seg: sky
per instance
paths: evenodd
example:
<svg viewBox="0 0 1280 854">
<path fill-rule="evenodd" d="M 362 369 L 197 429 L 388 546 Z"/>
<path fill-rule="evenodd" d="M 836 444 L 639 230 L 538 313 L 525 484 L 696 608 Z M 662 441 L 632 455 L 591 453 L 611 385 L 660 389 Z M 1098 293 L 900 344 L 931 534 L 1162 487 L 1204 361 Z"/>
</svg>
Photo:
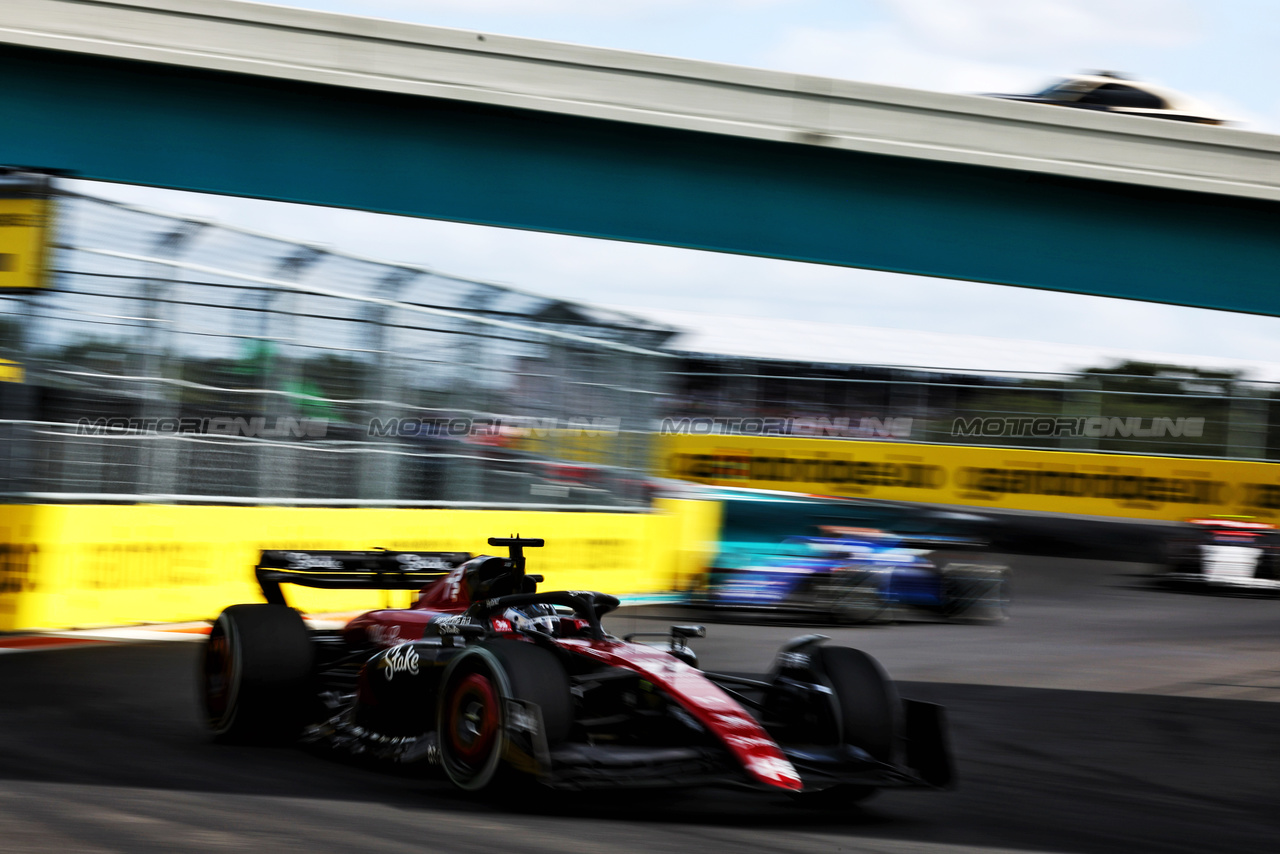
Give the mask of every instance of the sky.
<svg viewBox="0 0 1280 854">
<path fill-rule="evenodd" d="M 963 93 L 1033 91 L 1062 75 L 1093 68 L 1119 71 L 1190 94 L 1248 130 L 1280 134 L 1280 2 L 1271 0 L 632 0 L 286 0 L 282 5 L 941 91 Z M 1053 342 L 1280 362 L 1280 319 L 795 263 L 327 209 L 78 182 L 86 192 L 209 218 L 386 260 L 413 263 L 574 300 L 617 306 L 830 321 L 860 325 L 1007 337 L 1034 326 L 1037 339 Z"/>
</svg>

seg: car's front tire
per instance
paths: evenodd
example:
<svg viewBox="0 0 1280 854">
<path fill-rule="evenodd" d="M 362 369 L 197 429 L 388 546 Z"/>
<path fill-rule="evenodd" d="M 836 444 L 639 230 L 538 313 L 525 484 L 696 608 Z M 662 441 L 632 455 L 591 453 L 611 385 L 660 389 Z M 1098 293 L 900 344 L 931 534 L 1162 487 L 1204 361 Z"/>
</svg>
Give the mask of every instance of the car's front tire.
<svg viewBox="0 0 1280 854">
<path fill-rule="evenodd" d="M 202 654 L 200 676 L 201 698 L 206 721 L 216 739 L 231 742 L 282 743 L 297 738 L 313 695 L 312 682 L 316 654 L 306 625 L 297 612 L 283 605 L 247 604 L 228 607 L 216 619 Z"/>
<path fill-rule="evenodd" d="M 859 748 L 879 762 L 894 764 L 901 748 L 904 730 L 902 704 L 894 685 L 876 660 L 866 653 L 852 648 L 822 646 L 813 652 L 810 662 L 813 675 L 832 691 L 834 703 L 834 724 L 839 731 L 833 735 L 838 741 Z M 829 808 L 864 801 L 876 794 L 878 789 L 871 786 L 844 784 L 813 792 L 801 792 L 796 799 L 807 806 Z"/>
<path fill-rule="evenodd" d="M 441 764 L 449 780 L 460 789 L 476 793 L 507 787 L 527 776 L 502 764 L 506 745 L 507 699 L 520 700 L 537 706 L 541 714 L 543 734 L 549 747 L 567 739 L 573 722 L 573 708 L 568 675 L 554 654 L 529 642 L 501 640 L 468 649 L 453 660 L 442 677 L 437 716 L 437 729 Z"/>
</svg>

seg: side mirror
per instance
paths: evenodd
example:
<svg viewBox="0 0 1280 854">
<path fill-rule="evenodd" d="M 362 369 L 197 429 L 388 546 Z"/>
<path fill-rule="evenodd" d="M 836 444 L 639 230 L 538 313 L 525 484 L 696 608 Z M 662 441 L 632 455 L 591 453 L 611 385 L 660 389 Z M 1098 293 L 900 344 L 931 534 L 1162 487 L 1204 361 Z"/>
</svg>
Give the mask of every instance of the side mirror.
<svg viewBox="0 0 1280 854">
<path fill-rule="evenodd" d="M 687 642 L 688 638 L 701 638 L 706 636 L 706 630 L 704 626 L 696 625 L 686 625 L 680 626 L 672 625 L 670 629 L 668 652 L 692 667 L 698 667 L 698 659 L 695 651 L 688 646 Z"/>
<path fill-rule="evenodd" d="M 657 632 L 637 632 L 624 635 L 624 641 L 631 642 L 634 638 L 647 636 L 654 637 L 665 637 L 668 641 L 666 651 L 678 659 L 695 668 L 699 665 L 696 653 L 687 644 L 687 639 L 706 637 L 706 630 L 704 626 L 683 625 L 685 626 L 671 626 L 669 634 L 664 634 Z M 658 644 L 648 644 L 654 647 Z"/>
</svg>

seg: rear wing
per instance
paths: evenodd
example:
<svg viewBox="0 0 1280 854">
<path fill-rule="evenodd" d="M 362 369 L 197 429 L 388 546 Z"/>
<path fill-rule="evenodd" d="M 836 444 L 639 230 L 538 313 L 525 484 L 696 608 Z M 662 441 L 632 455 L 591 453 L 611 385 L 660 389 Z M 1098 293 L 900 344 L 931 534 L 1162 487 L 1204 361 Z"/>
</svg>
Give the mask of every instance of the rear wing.
<svg viewBox="0 0 1280 854">
<path fill-rule="evenodd" d="M 471 558 L 468 552 L 398 552 L 385 550 L 367 551 L 331 551 L 263 550 L 255 570 L 256 577 L 268 604 L 287 605 L 281 587 L 283 583 L 315 588 L 331 589 L 416 590 L 445 575 Z"/>
</svg>

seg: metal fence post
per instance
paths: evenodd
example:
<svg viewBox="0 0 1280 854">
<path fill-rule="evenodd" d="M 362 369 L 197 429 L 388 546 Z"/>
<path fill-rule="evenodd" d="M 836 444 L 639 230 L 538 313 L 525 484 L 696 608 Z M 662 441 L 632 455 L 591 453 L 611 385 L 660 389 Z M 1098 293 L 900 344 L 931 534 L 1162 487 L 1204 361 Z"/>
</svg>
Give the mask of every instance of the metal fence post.
<svg viewBox="0 0 1280 854">
<path fill-rule="evenodd" d="M 1230 396 L 1228 402 L 1227 457 L 1239 459 L 1265 459 L 1267 455 L 1267 401 L 1256 390 L 1242 382 L 1232 382 L 1228 387 Z"/>
<path fill-rule="evenodd" d="M 1067 418 L 1090 418 L 1100 416 L 1102 411 L 1100 382 L 1096 376 L 1090 375 L 1082 378 L 1078 387 L 1064 388 L 1061 415 Z M 1076 450 L 1095 450 L 1098 446 L 1098 439 L 1085 436 L 1082 431 L 1079 435 L 1064 435 L 1059 438 L 1060 446 L 1065 449 Z"/>
<path fill-rule="evenodd" d="M 405 414 L 394 402 L 401 400 L 403 391 L 399 379 L 399 361 L 394 353 L 395 332 L 390 323 L 394 316 L 394 308 L 371 303 L 366 310 L 366 343 L 372 354 L 372 371 L 366 375 L 369 384 L 362 390 L 366 397 L 375 401 L 370 407 L 371 419 L 387 425 Z M 360 498 L 385 500 L 399 498 L 401 493 L 402 460 L 399 435 L 389 436 L 375 435 L 370 425 L 363 425 L 362 439 L 373 453 L 359 455 L 357 465 L 358 494 Z M 378 283 L 377 290 L 384 299 L 398 301 L 404 290 L 422 274 L 412 270 L 400 269 L 391 272 Z"/>
<path fill-rule="evenodd" d="M 164 382 L 166 370 L 172 363 L 181 372 L 181 362 L 172 358 L 171 313 L 168 302 L 174 288 L 175 267 L 150 262 L 148 273 L 140 282 L 141 300 L 146 319 L 143 323 L 142 362 L 141 376 L 146 377 L 141 412 L 145 424 L 175 419 L 181 414 L 181 393 Z M 143 467 L 139 481 L 142 493 L 173 494 L 179 492 L 180 443 L 168 432 L 158 430 L 142 444 L 141 463 Z M 155 257 L 177 260 L 205 226 L 196 220 L 177 223 L 174 230 L 159 237 L 153 250 Z"/>
<path fill-rule="evenodd" d="M 267 429 L 271 430 L 295 417 L 297 412 L 295 397 L 301 389 L 294 354 L 286 351 L 292 346 L 297 298 L 296 291 L 277 287 L 261 291 L 263 300 L 259 339 L 262 343 L 264 396 L 262 410 Z M 258 496 L 265 498 L 289 498 L 296 496 L 298 471 L 297 452 L 285 442 L 272 440 L 260 443 L 258 451 Z M 325 256 L 324 249 L 300 245 L 278 262 L 275 277 L 286 281 L 300 282 L 312 266 Z"/>
</svg>

